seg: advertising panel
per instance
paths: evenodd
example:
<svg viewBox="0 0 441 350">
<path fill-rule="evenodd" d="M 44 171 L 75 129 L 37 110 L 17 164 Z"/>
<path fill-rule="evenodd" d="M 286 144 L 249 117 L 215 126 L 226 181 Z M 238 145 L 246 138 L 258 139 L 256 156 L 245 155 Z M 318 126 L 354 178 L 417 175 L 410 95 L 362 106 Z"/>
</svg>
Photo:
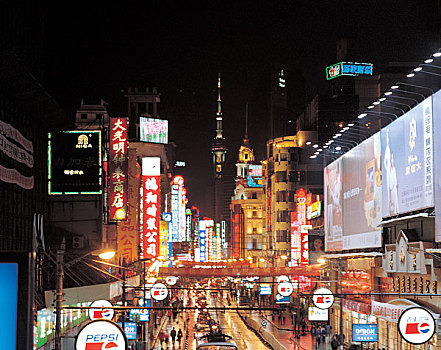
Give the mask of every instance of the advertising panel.
<svg viewBox="0 0 441 350">
<path fill-rule="evenodd" d="M 159 248 L 160 204 L 160 157 L 146 157 L 142 159 L 142 174 L 143 190 L 142 194 L 143 198 L 142 203 L 142 231 L 143 235 L 142 240 L 143 254 L 143 258 L 156 258 L 159 254 Z"/>
<path fill-rule="evenodd" d="M 328 321 L 328 309 L 320 309 L 316 307 L 310 306 L 308 309 L 308 320 L 311 321 Z"/>
<path fill-rule="evenodd" d="M 352 341 L 355 342 L 377 342 L 378 340 L 378 328 L 377 324 L 352 324 Z"/>
<path fill-rule="evenodd" d="M 293 262 L 297 265 L 300 260 L 301 254 L 301 242 L 300 225 L 298 221 L 298 217 L 297 212 L 291 212 L 291 258 Z"/>
<path fill-rule="evenodd" d="M 199 232 L 200 250 L 199 249 L 200 254 L 199 261 L 202 262 L 206 261 L 205 257 L 206 255 L 206 242 L 205 233 L 206 228 L 205 221 L 201 219 L 199 227 L 200 228 Z"/>
<path fill-rule="evenodd" d="M 315 230 L 309 230 L 308 233 L 309 258 L 309 264 L 316 264 L 319 262 L 316 260 L 324 255 L 324 230 L 321 230 L 317 229 Z"/>
<path fill-rule="evenodd" d="M 109 184 L 108 188 L 109 194 L 109 221 L 121 221 L 127 219 L 128 185 L 128 145 L 127 118 L 110 118 L 110 139 L 109 160 L 108 164 L 109 170 Z"/>
<path fill-rule="evenodd" d="M 79 194 L 102 194 L 102 181 L 101 130 L 87 131 L 83 131 L 66 131 L 55 133 L 49 133 L 48 152 L 48 184 L 49 186 L 48 191 L 50 195 L 57 195 L 66 194 L 70 195 Z"/>
<path fill-rule="evenodd" d="M 124 327 L 124 331 L 126 336 L 128 340 L 136 340 L 137 338 L 137 323 L 133 322 L 125 322 Z M 122 327 L 122 323 L 120 322 L 118 322 L 118 324 L 121 328 Z"/>
<path fill-rule="evenodd" d="M 379 227 L 382 217 L 381 213 L 382 195 L 381 188 L 382 184 L 380 155 L 381 155 L 380 133 L 377 133 L 346 153 L 343 158 L 343 250 L 376 247 L 381 247 L 381 227 Z"/>
<path fill-rule="evenodd" d="M 168 144 L 168 120 L 164 120 L 152 118 L 140 117 L 140 141 L 146 142 Z"/>
<path fill-rule="evenodd" d="M 137 208 L 139 199 L 139 179 L 137 176 L 137 169 L 138 171 L 136 156 L 136 149 L 129 149 L 128 152 L 129 157 L 128 164 L 128 200 L 127 205 L 128 211 L 127 220 L 119 222 L 117 235 L 117 251 L 118 261 L 122 261 L 123 257 L 129 263 L 138 260 L 138 238 L 139 234 L 138 229 L 138 212 Z"/>
<path fill-rule="evenodd" d="M 325 220 L 325 246 L 327 251 L 341 250 L 343 247 L 343 230 L 342 201 L 342 181 L 341 177 L 342 169 L 342 160 L 338 159 L 325 168 L 324 178 L 325 196 L 325 211 L 326 215 Z"/>
<path fill-rule="evenodd" d="M 249 187 L 261 187 L 263 186 L 262 179 L 262 165 L 255 165 L 251 164 L 248 166 L 247 185 Z"/>
<path fill-rule="evenodd" d="M 0 273 L 2 285 L 0 289 L 0 304 L 2 312 L 2 315 L 0 319 L 0 333 L 2 345 L 2 348 L 7 349 L 16 349 L 17 321 L 17 312 L 18 290 L 18 264 L 14 263 L 0 263 Z"/>
<path fill-rule="evenodd" d="M 115 348 L 116 349 L 127 349 L 127 338 L 120 326 L 108 320 L 94 320 L 82 327 L 78 333 L 75 340 L 75 350 L 107 349 Z"/>
<path fill-rule="evenodd" d="M 441 91 L 439 91 L 433 95 L 433 134 L 435 135 L 434 140 L 434 181 L 435 213 L 435 242 L 441 242 Z"/>
<path fill-rule="evenodd" d="M 168 235 L 168 223 L 165 221 L 161 220 L 160 223 L 160 229 L 159 242 L 160 240 L 159 256 L 165 261 L 168 257 L 168 251 L 167 253 L 168 247 L 167 241 Z"/>
<path fill-rule="evenodd" d="M 34 151 L 32 142 L 24 137 L 19 130 L 18 130 L 11 125 L 0 120 L 0 151 L 7 157 L 18 163 L 15 164 L 20 163 L 26 165 L 26 171 L 8 167 L 14 162 L 3 162 L 7 159 L 3 159 L 0 163 L 0 181 L 3 181 L 7 183 L 14 183 L 24 189 L 32 189 L 34 185 L 33 167 L 34 163 L 33 153 Z"/>
<path fill-rule="evenodd" d="M 381 136 L 382 182 L 382 213 L 383 217 L 388 217 L 433 206 L 434 202 L 433 195 L 433 143 L 432 120 L 432 98 L 430 97 L 381 130 Z"/>
</svg>

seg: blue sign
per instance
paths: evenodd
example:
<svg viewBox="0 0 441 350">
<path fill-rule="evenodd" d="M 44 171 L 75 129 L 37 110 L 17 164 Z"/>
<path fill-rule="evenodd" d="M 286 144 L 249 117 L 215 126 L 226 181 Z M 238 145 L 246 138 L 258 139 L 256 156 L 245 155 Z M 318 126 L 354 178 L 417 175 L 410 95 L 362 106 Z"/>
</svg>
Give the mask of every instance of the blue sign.
<svg viewBox="0 0 441 350">
<path fill-rule="evenodd" d="M 432 125 L 432 98 L 430 97 L 381 130 L 382 192 L 382 210 L 383 218 L 434 206 L 433 185 L 434 181 L 433 162 L 433 151 L 434 147 Z"/>
<path fill-rule="evenodd" d="M 378 328 L 377 324 L 352 324 L 352 341 L 355 342 L 377 342 L 378 340 Z"/>
<path fill-rule="evenodd" d="M 205 253 L 206 248 L 205 239 L 205 231 L 201 230 L 198 232 L 200 232 L 199 236 L 200 242 L 200 262 L 204 262 L 205 261 L 205 257 L 206 251 Z"/>
<path fill-rule="evenodd" d="M 139 319 L 138 320 L 142 322 L 146 322 L 149 321 L 149 310 L 147 309 L 130 309 L 130 319 L 131 321 L 135 321 L 133 317 L 135 315 L 139 315 Z"/>
<path fill-rule="evenodd" d="M 271 286 L 269 285 L 263 285 L 263 283 L 260 287 L 260 295 L 271 295 L 272 293 Z"/>
<path fill-rule="evenodd" d="M 276 303 L 279 304 L 286 303 L 290 303 L 290 297 L 288 296 L 283 296 L 279 294 L 277 294 L 276 297 Z"/>
<path fill-rule="evenodd" d="M 248 175 L 247 178 L 247 186 L 250 187 L 263 187 L 262 181 L 262 177 L 253 177 L 250 175 Z"/>
<path fill-rule="evenodd" d="M 172 220 L 172 213 L 168 212 L 164 212 L 162 216 L 163 216 L 163 220 L 167 222 L 171 222 Z"/>
<path fill-rule="evenodd" d="M 124 331 L 126 335 L 128 340 L 136 340 L 137 338 L 137 324 L 133 322 L 125 322 L 124 329 Z M 122 323 L 120 322 L 118 322 L 118 324 L 121 328 L 122 327 Z"/>
<path fill-rule="evenodd" d="M 0 309 L 2 313 L 0 320 L 0 331 L 1 347 L 4 349 L 16 349 L 17 320 L 18 276 L 18 264 L 14 263 L 0 263 L 0 280 L 1 284 L 0 293 Z"/>
</svg>

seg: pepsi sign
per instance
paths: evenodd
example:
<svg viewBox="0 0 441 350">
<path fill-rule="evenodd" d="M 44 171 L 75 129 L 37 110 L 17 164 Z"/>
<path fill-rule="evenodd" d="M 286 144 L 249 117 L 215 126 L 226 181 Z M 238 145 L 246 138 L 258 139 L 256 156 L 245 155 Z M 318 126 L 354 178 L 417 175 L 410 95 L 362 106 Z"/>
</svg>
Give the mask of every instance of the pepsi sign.
<svg viewBox="0 0 441 350">
<path fill-rule="evenodd" d="M 288 282 L 282 282 L 278 284 L 278 293 L 282 296 L 289 296 L 291 295 L 293 291 L 293 287 L 292 283 Z"/>
<path fill-rule="evenodd" d="M 162 283 L 157 283 L 153 285 L 150 291 L 151 295 L 151 297 L 155 300 L 160 301 L 166 299 L 168 295 L 168 290 L 166 286 Z"/>
<path fill-rule="evenodd" d="M 105 320 L 94 320 L 83 327 L 78 333 L 75 340 L 75 350 L 127 350 L 127 339 L 121 327 L 111 321 Z"/>
<path fill-rule="evenodd" d="M 427 310 L 421 307 L 411 307 L 413 308 L 406 309 L 401 315 L 398 321 L 398 329 L 401 336 L 406 342 L 417 345 L 425 343 L 431 339 L 435 331 L 436 326 L 434 318 L 432 314 Z"/>
<path fill-rule="evenodd" d="M 109 301 L 105 300 L 99 300 L 92 302 L 91 306 L 90 304 L 91 309 L 89 309 L 89 317 L 91 320 L 102 319 L 112 320 L 114 315 L 114 311 L 112 308 L 113 306 Z M 105 307 L 110 307 L 110 309 L 105 309 Z M 92 308 L 96 306 L 96 309 Z"/>
<path fill-rule="evenodd" d="M 327 288 L 322 287 L 313 292 L 313 302 L 316 307 L 320 309 L 328 309 L 333 305 L 334 299 L 333 293 Z"/>
</svg>

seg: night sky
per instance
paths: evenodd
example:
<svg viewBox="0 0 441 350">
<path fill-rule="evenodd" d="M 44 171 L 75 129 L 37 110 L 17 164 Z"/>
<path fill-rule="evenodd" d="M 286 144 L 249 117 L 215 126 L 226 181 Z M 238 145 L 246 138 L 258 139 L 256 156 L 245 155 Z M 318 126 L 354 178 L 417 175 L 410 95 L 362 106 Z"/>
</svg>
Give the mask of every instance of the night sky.
<svg viewBox="0 0 441 350">
<path fill-rule="evenodd" d="M 409 1 L 404 0 L 370 1 L 238 1 L 131 1 L 47 2 L 45 14 L 45 75 L 43 84 L 72 119 L 82 97 L 88 103 L 99 103 L 101 98 L 110 103 L 109 110 L 112 116 L 125 115 L 127 109 L 123 91 L 130 87 L 157 87 L 161 95 L 160 116 L 169 120 L 171 138 L 177 145 L 177 159 L 187 161 L 187 167 L 183 172 L 186 177 L 190 204 L 201 204 L 203 186 L 211 176 L 209 142 L 215 135 L 216 91 L 218 71 L 222 76 L 222 89 L 224 132 L 230 151 L 228 155 L 236 160 L 238 148 L 244 135 L 245 123 L 245 104 L 252 101 L 266 66 L 272 62 L 286 64 L 292 72 L 291 79 L 297 75 L 305 79 L 307 102 L 317 93 L 326 91 L 325 67 L 336 62 L 336 40 L 348 36 L 359 39 L 362 61 L 374 63 L 374 73 L 378 72 L 390 61 L 420 62 L 437 49 L 437 0 Z M 266 140 L 253 138 L 260 126 L 249 115 L 250 138 L 253 144 L 261 148 Z"/>
</svg>

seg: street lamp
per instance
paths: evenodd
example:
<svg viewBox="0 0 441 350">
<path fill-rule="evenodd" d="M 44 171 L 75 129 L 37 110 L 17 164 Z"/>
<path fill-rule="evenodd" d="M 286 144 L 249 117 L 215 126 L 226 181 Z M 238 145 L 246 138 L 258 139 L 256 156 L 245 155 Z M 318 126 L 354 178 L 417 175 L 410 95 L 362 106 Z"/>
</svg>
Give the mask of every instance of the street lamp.
<svg viewBox="0 0 441 350">
<path fill-rule="evenodd" d="M 339 326 L 340 350 L 344 350 L 344 343 L 343 322 L 343 300 L 342 279 L 342 259 L 340 256 L 338 262 L 336 262 L 322 258 L 317 259 L 318 263 L 323 264 L 327 262 L 337 265 L 339 268 L 339 275 L 337 279 L 339 283 L 340 297 L 340 305 Z"/>
<path fill-rule="evenodd" d="M 104 250 L 96 250 L 83 255 L 67 263 L 64 262 L 65 246 L 65 238 L 63 237 L 60 247 L 57 251 L 56 256 L 57 277 L 56 286 L 56 310 L 55 331 L 55 335 L 54 339 L 55 343 L 55 350 L 61 350 L 61 317 L 63 306 L 63 289 L 64 269 L 72 265 L 86 257 L 90 255 L 97 255 L 101 257 L 102 253 L 106 259 L 111 259 L 115 254 L 114 250 L 113 252 L 108 249 Z"/>
</svg>

